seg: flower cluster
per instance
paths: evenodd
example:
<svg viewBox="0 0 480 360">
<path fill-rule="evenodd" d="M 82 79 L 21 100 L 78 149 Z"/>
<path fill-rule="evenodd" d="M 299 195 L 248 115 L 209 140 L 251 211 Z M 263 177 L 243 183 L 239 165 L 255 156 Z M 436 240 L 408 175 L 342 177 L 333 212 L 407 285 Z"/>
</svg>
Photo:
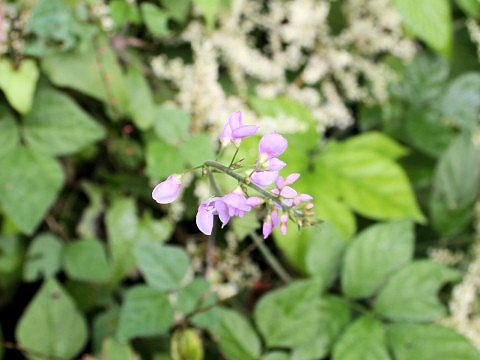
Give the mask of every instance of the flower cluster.
<svg viewBox="0 0 480 360">
<path fill-rule="evenodd" d="M 281 232 L 286 235 L 288 219 L 292 219 L 300 226 L 311 224 L 313 204 L 309 202 L 314 198 L 307 194 L 300 194 L 290 186 L 298 180 L 300 174 L 296 173 L 290 174 L 285 178 L 279 175 L 279 171 L 287 164 L 278 158 L 284 153 L 288 145 L 288 141 L 278 133 L 273 132 L 263 136 L 259 143 L 259 153 L 254 168 L 247 170 L 246 177 L 235 171 L 242 167 L 237 165 L 227 167 L 222 164 L 211 161 L 204 162 L 204 167 L 208 167 L 208 171 L 216 170 L 231 176 L 239 180 L 239 186 L 231 192 L 223 196 L 215 196 L 200 204 L 196 217 L 196 223 L 201 232 L 207 235 L 211 235 L 214 224 L 214 216 L 217 215 L 223 227 L 235 216 L 243 217 L 245 213 L 263 204 L 267 205 L 267 213 L 263 226 L 263 235 L 266 239 L 279 223 Z M 252 125 L 242 125 L 242 112 L 238 111 L 231 114 L 224 126 L 220 139 L 222 148 L 233 144 L 237 149 L 241 146 L 242 139 L 256 134 L 259 127 Z M 173 174 L 153 189 L 152 198 L 162 205 L 176 201 L 182 182 L 182 175 Z M 260 196 L 247 196 L 246 190 L 248 186 L 258 192 Z M 266 188 L 273 184 L 273 188 Z M 233 158 L 231 164 L 235 163 Z"/>
</svg>

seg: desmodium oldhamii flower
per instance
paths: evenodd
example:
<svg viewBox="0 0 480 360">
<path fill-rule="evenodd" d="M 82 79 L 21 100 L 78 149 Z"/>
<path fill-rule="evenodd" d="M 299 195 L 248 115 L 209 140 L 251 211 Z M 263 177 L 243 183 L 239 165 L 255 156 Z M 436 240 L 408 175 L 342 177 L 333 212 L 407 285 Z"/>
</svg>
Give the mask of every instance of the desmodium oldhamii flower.
<svg viewBox="0 0 480 360">
<path fill-rule="evenodd" d="M 167 204 L 172 202 L 176 200 L 178 196 L 179 190 L 182 184 L 182 176 L 178 174 L 172 174 L 164 181 L 160 183 L 156 186 L 152 192 L 152 198 L 158 203 L 163 204 Z"/>
<path fill-rule="evenodd" d="M 259 127 L 255 125 L 242 125 L 242 115 L 241 111 L 236 111 L 231 114 L 229 118 L 226 122 L 223 129 L 221 134 L 220 139 L 222 146 L 226 146 L 233 142 L 237 147 L 241 144 L 241 139 L 247 137 L 254 135 L 258 131 Z"/>
</svg>

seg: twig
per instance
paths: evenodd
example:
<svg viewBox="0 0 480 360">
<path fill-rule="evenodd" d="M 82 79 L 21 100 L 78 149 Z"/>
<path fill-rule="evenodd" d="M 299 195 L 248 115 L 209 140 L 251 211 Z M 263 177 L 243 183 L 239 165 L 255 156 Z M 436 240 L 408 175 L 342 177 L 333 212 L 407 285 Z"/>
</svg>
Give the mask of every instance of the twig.
<svg viewBox="0 0 480 360">
<path fill-rule="evenodd" d="M 51 360 L 67 360 L 66 358 L 54 355 L 50 355 L 35 351 L 21 346 L 21 345 L 14 343 L 6 341 L 0 341 L 0 346 L 4 347 L 6 349 L 16 350 L 25 354 L 42 358 L 42 359 Z"/>
<path fill-rule="evenodd" d="M 283 267 L 272 252 L 268 248 L 264 243 L 262 239 L 256 234 L 252 232 L 250 236 L 270 266 L 285 283 L 288 283 L 292 281 L 292 277 L 288 273 Z"/>
</svg>

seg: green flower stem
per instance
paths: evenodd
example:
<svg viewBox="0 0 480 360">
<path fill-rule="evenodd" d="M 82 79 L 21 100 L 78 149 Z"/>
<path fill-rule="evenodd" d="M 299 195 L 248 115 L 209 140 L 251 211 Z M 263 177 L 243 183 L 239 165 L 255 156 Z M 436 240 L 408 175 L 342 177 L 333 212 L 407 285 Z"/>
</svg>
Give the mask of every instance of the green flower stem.
<svg viewBox="0 0 480 360">
<path fill-rule="evenodd" d="M 284 282 L 288 283 L 292 281 L 292 277 L 288 273 L 283 267 L 277 259 L 264 243 L 263 239 L 252 232 L 250 236 L 256 245 L 259 249 L 265 259 L 271 267 Z"/>
<path fill-rule="evenodd" d="M 284 212 L 291 213 L 296 217 L 301 219 L 302 215 L 299 211 L 288 206 L 284 204 L 280 198 L 276 195 L 272 193 L 249 181 L 246 181 L 246 177 L 230 169 L 226 166 L 218 162 L 209 160 L 204 163 L 204 164 L 211 167 L 232 177 L 264 196 L 266 198 L 270 199 L 281 207 Z"/>
</svg>

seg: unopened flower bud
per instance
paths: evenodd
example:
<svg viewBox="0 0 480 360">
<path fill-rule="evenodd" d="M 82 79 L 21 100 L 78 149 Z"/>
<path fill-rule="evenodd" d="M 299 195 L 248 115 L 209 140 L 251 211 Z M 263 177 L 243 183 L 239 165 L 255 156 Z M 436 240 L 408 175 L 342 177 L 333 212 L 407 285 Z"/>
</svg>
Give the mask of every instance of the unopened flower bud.
<svg viewBox="0 0 480 360">
<path fill-rule="evenodd" d="M 179 329 L 175 331 L 172 337 L 171 342 L 171 356 L 173 360 L 203 360 L 204 356 L 204 352 L 202 340 L 198 334 L 195 330 L 190 328 L 184 329 Z"/>
</svg>

